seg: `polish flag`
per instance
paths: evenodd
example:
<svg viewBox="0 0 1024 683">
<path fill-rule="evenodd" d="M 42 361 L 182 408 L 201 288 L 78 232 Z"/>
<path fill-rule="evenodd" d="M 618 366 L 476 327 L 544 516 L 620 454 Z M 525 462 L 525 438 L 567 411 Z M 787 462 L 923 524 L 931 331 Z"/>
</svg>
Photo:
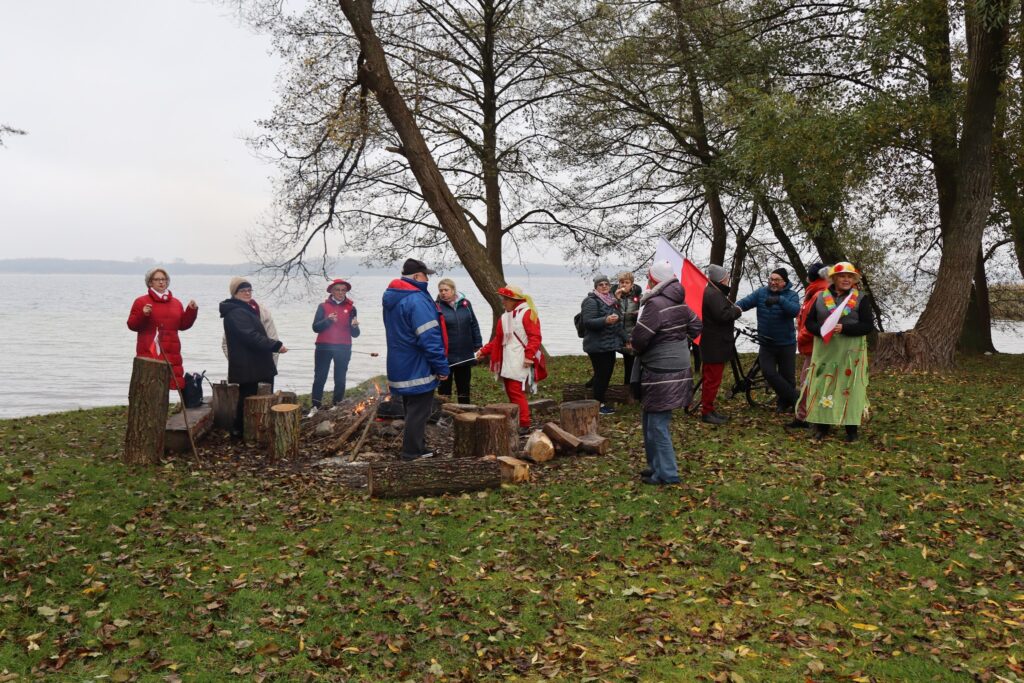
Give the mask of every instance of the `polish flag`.
<svg viewBox="0 0 1024 683">
<path fill-rule="evenodd" d="M 852 294 L 852 292 L 843 300 L 830 314 L 822 326 L 821 333 L 823 342 L 827 344 L 830 340 L 838 323 L 839 323 L 847 301 Z"/>
<path fill-rule="evenodd" d="M 663 237 L 659 237 L 654 257 L 655 261 L 667 260 L 678 274 L 679 279 L 685 291 L 685 302 L 694 312 L 703 321 L 702 306 L 704 291 L 709 281 L 705 274 L 692 262 L 686 258 Z M 699 345 L 700 335 L 693 342 Z"/>
</svg>

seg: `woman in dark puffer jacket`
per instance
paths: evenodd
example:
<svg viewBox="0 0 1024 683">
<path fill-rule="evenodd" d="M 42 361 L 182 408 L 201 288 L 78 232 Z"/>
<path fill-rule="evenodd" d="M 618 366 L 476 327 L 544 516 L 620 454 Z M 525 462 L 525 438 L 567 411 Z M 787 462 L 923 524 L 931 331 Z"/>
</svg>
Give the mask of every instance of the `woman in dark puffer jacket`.
<svg viewBox="0 0 1024 683">
<path fill-rule="evenodd" d="M 472 369 L 475 364 L 475 354 L 483 345 L 479 324 L 469 300 L 458 291 L 453 280 L 445 277 L 437 283 L 439 292 L 436 302 L 440 311 L 444 318 L 448 341 L 447 356 L 451 373 L 447 379 L 441 380 L 438 386 L 438 395 L 451 397 L 453 380 L 456 388 L 459 404 L 470 404 L 470 394 Z"/>
<path fill-rule="evenodd" d="M 689 341 L 701 334 L 702 322 L 685 303 L 685 292 L 668 260 L 653 263 L 648 275 L 649 289 L 642 298 L 643 309 L 629 341 L 638 355 L 630 384 L 640 384 L 643 434 L 648 467 L 642 474 L 642 482 L 653 485 L 674 484 L 679 482 L 677 462 L 669 431 L 673 409 L 688 407 L 693 395 L 693 376 L 690 362 Z"/>
<path fill-rule="evenodd" d="M 593 396 L 601 403 L 600 414 L 612 414 L 615 410 L 605 404 L 605 395 L 614 369 L 617 352 L 624 347 L 628 339 L 624 329 L 618 302 L 611 293 L 610 279 L 602 273 L 594 277 L 594 291 L 588 294 L 581 304 L 581 323 L 585 331 L 583 339 L 583 349 L 590 359 L 594 372 L 593 381 Z"/>
</svg>

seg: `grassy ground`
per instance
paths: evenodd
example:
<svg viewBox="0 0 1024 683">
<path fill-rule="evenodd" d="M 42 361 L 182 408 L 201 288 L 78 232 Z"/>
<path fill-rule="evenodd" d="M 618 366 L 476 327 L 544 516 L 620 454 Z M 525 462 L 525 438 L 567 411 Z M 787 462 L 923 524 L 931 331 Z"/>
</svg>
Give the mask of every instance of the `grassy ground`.
<svg viewBox="0 0 1024 683">
<path fill-rule="evenodd" d="M 677 488 L 647 488 L 635 479 L 644 459 L 635 407 L 601 421 L 616 445 L 610 456 L 557 460 L 531 484 L 473 495 L 401 502 L 368 501 L 292 473 L 266 471 L 259 475 L 225 464 L 198 470 L 182 459 L 150 470 L 128 470 L 118 460 L 125 409 L 103 409 L 0 422 L 0 682 L 41 674 L 69 680 L 488 680 L 941 681 L 1024 680 L 1024 529 L 1023 356 L 998 356 L 966 361 L 955 375 L 872 376 L 873 420 L 853 447 L 834 439 L 818 446 L 781 430 L 782 417 L 748 409 L 737 399 L 722 407 L 734 420 L 718 429 L 679 414 L 673 424 L 687 483 Z M 585 375 L 583 358 L 556 359 L 544 393 L 555 397 L 558 384 Z M 481 372 L 474 380 L 479 398 L 498 398 L 498 386 Z"/>
</svg>

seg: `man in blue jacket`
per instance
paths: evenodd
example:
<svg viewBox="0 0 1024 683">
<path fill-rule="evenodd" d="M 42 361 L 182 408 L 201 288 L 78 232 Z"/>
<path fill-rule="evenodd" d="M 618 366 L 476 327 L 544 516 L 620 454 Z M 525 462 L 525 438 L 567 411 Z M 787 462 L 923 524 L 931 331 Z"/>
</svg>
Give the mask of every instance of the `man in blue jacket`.
<svg viewBox="0 0 1024 683">
<path fill-rule="evenodd" d="M 795 382 L 796 339 L 794 321 L 800 310 L 800 299 L 788 280 L 788 271 L 782 267 L 772 270 L 768 285 L 760 288 L 738 301 L 736 305 L 743 311 L 756 307 L 757 315 L 758 333 L 763 338 L 760 344 L 759 355 L 761 369 L 766 379 L 777 394 L 777 412 L 789 412 L 796 404 L 800 395 Z"/>
<path fill-rule="evenodd" d="M 391 394 L 402 396 L 405 418 L 401 460 L 410 461 L 434 455 L 427 449 L 425 435 L 427 421 L 432 411 L 434 390 L 440 380 L 446 379 L 450 372 L 446 356 L 446 343 L 443 322 L 439 309 L 427 290 L 428 276 L 436 272 L 419 260 L 407 259 L 403 265 L 401 278 L 392 281 L 383 295 L 383 314 L 387 348 L 387 377 Z"/>
</svg>

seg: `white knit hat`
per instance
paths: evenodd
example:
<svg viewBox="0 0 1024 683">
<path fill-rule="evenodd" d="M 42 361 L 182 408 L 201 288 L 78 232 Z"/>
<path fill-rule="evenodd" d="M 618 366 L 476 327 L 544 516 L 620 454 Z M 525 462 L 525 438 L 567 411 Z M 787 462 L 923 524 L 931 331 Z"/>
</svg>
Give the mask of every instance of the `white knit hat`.
<svg viewBox="0 0 1024 683">
<path fill-rule="evenodd" d="M 658 283 L 677 278 L 677 274 L 671 264 L 666 260 L 654 262 L 650 268 L 648 274 L 649 278 Z"/>
</svg>

